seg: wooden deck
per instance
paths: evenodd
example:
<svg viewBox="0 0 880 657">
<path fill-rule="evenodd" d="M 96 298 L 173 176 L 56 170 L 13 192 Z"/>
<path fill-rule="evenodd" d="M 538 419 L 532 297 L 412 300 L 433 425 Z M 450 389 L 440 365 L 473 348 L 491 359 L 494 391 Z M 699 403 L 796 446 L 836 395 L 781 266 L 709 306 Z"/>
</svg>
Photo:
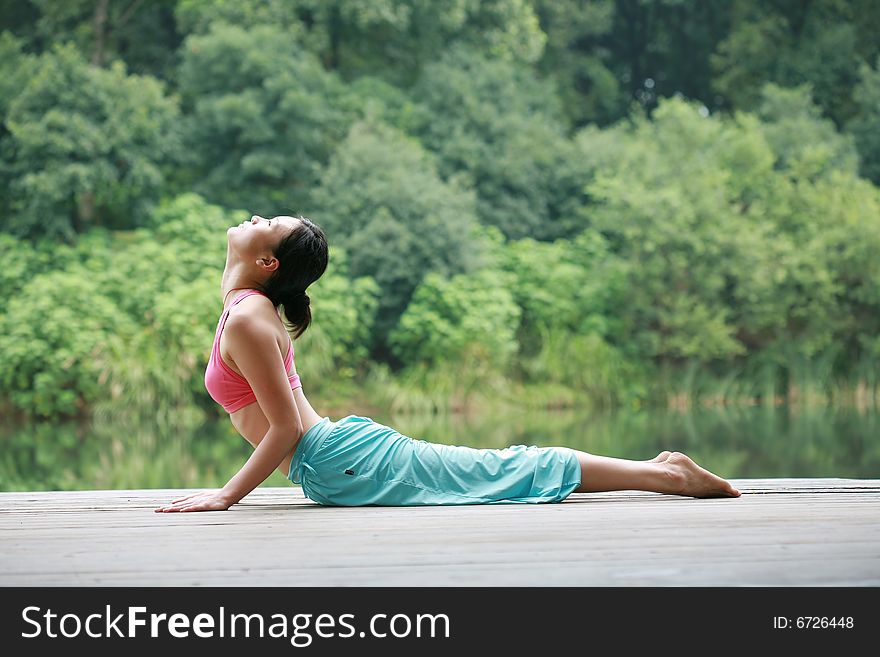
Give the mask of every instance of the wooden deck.
<svg viewBox="0 0 880 657">
<path fill-rule="evenodd" d="M 634 492 L 571 495 L 563 504 L 391 508 L 387 507 L 323 508 L 304 498 L 299 488 L 260 488 L 228 512 L 156 515 L 152 509 L 184 491 L 166 490 L 0 493 L 0 586 L 162 586 L 166 585 L 263 586 L 680 586 L 880 586 L 880 480 L 814 479 L 751 480 L 733 480 L 743 494 L 741 498 L 703 500 Z"/>
</svg>

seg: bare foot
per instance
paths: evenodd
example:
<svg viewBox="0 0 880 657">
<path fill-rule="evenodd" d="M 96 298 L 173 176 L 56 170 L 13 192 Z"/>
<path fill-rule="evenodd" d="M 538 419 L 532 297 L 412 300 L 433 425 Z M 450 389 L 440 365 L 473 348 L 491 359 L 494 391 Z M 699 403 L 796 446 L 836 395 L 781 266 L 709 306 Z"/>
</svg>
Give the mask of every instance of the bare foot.
<svg viewBox="0 0 880 657">
<path fill-rule="evenodd" d="M 672 452 L 664 462 L 673 484 L 670 493 L 700 498 L 709 497 L 739 497 L 741 493 L 728 482 L 701 467 L 686 455 L 678 452 Z"/>
<path fill-rule="evenodd" d="M 657 463 L 666 461 L 672 452 L 668 451 L 663 451 L 652 459 L 651 459 L 646 462 Z"/>
</svg>

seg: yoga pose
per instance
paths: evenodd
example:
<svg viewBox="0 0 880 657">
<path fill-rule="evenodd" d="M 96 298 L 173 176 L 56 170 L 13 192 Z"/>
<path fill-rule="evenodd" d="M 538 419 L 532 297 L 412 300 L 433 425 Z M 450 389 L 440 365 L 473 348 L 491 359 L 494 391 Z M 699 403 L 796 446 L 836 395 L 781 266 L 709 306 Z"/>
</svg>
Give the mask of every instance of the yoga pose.
<svg viewBox="0 0 880 657">
<path fill-rule="evenodd" d="M 227 258 L 221 285 L 224 309 L 218 323 L 204 382 L 210 394 L 227 411 L 236 430 L 255 448 L 249 459 L 222 489 L 193 494 L 156 509 L 158 513 L 227 510 L 267 479 L 275 468 L 301 487 L 308 498 L 323 505 L 427 505 L 560 502 L 573 492 L 639 490 L 696 497 L 736 497 L 741 495 L 730 483 L 699 466 L 684 454 L 665 451 L 645 462 L 598 456 L 564 447 L 513 446 L 503 449 L 481 449 L 432 443 L 410 438 L 367 417 L 349 415 L 335 422 L 317 413 L 306 398 L 295 367 L 293 343 L 288 330 L 297 338 L 309 327 L 311 316 L 306 289 L 326 271 L 329 250 L 323 230 L 308 219 L 283 216 L 267 219 L 256 216 L 227 230 Z"/>
</svg>

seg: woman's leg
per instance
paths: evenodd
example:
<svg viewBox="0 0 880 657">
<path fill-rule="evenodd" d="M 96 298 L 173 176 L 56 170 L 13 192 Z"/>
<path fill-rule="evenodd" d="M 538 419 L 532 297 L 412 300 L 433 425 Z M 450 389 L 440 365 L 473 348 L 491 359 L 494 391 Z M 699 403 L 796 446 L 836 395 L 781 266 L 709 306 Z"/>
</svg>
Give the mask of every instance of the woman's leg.
<svg viewBox="0 0 880 657">
<path fill-rule="evenodd" d="M 637 461 L 592 455 L 581 451 L 576 451 L 581 467 L 581 486 L 574 492 L 595 492 L 625 490 L 638 490 L 695 497 L 737 497 L 741 494 L 730 483 L 699 466 L 686 455 L 676 452 L 664 452 L 649 461 Z"/>
</svg>

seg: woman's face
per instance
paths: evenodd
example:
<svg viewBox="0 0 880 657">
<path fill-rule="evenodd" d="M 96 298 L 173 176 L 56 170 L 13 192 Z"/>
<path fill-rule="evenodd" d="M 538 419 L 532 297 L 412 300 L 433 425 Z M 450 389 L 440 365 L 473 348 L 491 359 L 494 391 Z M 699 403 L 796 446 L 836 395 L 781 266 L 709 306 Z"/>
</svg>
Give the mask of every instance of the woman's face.
<svg viewBox="0 0 880 657">
<path fill-rule="evenodd" d="M 273 253 L 283 237 L 285 236 L 300 223 L 299 219 L 288 216 L 277 216 L 269 219 L 256 215 L 236 226 L 230 227 L 227 231 L 228 246 L 243 256 L 262 256 Z"/>
</svg>

